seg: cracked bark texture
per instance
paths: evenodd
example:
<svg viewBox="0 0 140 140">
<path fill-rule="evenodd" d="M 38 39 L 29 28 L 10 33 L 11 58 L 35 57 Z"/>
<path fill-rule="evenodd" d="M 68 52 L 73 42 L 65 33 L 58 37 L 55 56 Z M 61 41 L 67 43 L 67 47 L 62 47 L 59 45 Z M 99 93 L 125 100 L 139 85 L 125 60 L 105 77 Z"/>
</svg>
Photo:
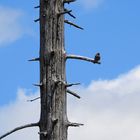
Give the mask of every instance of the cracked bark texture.
<svg viewBox="0 0 140 140">
<path fill-rule="evenodd" d="M 63 0 L 40 0 L 40 83 L 42 83 L 41 87 L 40 88 L 41 106 L 40 125 L 39 124 L 40 130 L 40 140 L 67 140 L 67 125 L 66 104 L 66 87 L 63 82 L 57 82 L 60 81 L 66 81 L 65 72 L 65 59 L 64 38 L 64 14 L 60 15 L 64 10 Z"/>
</svg>

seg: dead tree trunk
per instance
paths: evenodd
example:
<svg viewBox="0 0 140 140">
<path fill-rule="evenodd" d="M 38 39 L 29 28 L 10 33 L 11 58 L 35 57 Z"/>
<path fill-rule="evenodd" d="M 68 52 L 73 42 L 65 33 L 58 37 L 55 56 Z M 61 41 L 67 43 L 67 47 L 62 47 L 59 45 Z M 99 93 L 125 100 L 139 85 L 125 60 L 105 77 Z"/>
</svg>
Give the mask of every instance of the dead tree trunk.
<svg viewBox="0 0 140 140">
<path fill-rule="evenodd" d="M 40 140 L 67 140 L 67 130 L 69 126 L 77 127 L 83 124 L 69 122 L 67 118 L 67 93 L 71 94 L 77 98 L 81 98 L 76 93 L 66 88 L 76 85 L 80 84 L 78 83 L 67 84 L 66 79 L 65 68 L 65 64 L 67 59 L 75 59 L 87 61 L 96 64 L 100 64 L 100 57 L 98 52 L 98 58 L 96 55 L 94 59 L 77 55 L 67 55 L 65 51 L 64 44 L 64 22 L 79 29 L 83 29 L 83 28 L 69 21 L 64 19 L 64 14 L 69 14 L 73 19 L 75 16 L 71 14 L 72 10 L 68 10 L 64 8 L 64 4 L 73 2 L 76 0 L 40 0 L 40 5 L 34 8 L 40 8 L 40 17 L 34 22 L 40 22 L 40 54 L 39 58 L 35 58 L 28 61 L 40 61 L 40 84 L 33 84 L 40 87 L 40 97 L 30 100 L 31 102 L 37 99 L 41 99 L 41 111 L 40 118 L 39 122 L 35 123 L 27 124 L 16 128 L 6 133 L 0 137 L 2 139 L 16 131 L 26 128 L 31 127 L 39 127 L 40 129 L 39 133 L 40 137 Z"/>
<path fill-rule="evenodd" d="M 41 85 L 40 90 L 41 104 L 40 129 L 40 140 L 66 140 L 67 138 L 67 126 L 66 105 L 66 88 L 65 83 L 66 79 L 65 74 L 65 64 L 66 56 L 64 46 L 64 16 L 65 15 L 61 14 L 64 10 L 63 4 L 63 0 L 40 0 L 40 81 Z"/>
</svg>

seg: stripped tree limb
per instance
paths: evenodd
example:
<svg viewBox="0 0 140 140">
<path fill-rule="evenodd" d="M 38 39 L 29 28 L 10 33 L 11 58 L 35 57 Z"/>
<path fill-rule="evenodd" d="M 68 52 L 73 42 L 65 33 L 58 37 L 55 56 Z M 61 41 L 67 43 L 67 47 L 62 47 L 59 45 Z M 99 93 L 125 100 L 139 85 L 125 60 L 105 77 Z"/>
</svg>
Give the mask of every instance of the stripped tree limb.
<svg viewBox="0 0 140 140">
<path fill-rule="evenodd" d="M 83 30 L 85 29 L 81 27 L 67 20 L 64 20 L 64 22 L 68 24 L 73 26 L 82 30 Z"/>
<path fill-rule="evenodd" d="M 71 84 L 67 84 L 66 87 L 70 87 L 76 85 L 80 85 L 82 83 L 73 83 Z"/>
<path fill-rule="evenodd" d="M 64 2 L 64 4 L 66 3 L 70 4 L 69 3 L 77 1 L 75 0 L 64 0 L 63 4 Z"/>
<path fill-rule="evenodd" d="M 71 10 L 67 11 L 69 10 L 66 11 L 65 9 L 64 11 L 59 13 L 58 15 L 60 16 L 61 15 L 68 14 L 73 11 Z"/>
<path fill-rule="evenodd" d="M 72 91 L 68 89 L 67 88 L 67 93 L 68 93 L 80 99 L 81 97 L 79 95 Z M 66 87 L 70 87 L 74 85 L 80 85 L 80 83 L 75 83 L 73 84 L 67 84 Z M 31 100 L 27 100 L 28 102 L 32 102 L 38 99 L 40 99 L 40 97 L 38 97 L 36 98 Z M 59 80 L 59 82 L 60 82 L 60 81 Z"/>
<path fill-rule="evenodd" d="M 68 126 L 77 127 L 83 126 L 85 124 L 75 123 L 68 122 Z"/>
<path fill-rule="evenodd" d="M 34 7 L 35 9 L 40 8 L 40 6 L 36 6 Z"/>
<path fill-rule="evenodd" d="M 36 127 L 39 126 L 39 123 L 33 123 L 25 125 L 24 125 L 16 128 L 8 132 L 1 136 L 0 135 L 0 140 L 13 133 L 16 131 L 26 128 L 32 127 Z"/>
<path fill-rule="evenodd" d="M 75 19 L 76 18 L 73 14 L 69 13 L 67 14 Z"/>
<path fill-rule="evenodd" d="M 75 19 L 76 17 L 72 14 L 71 13 L 72 11 L 68 13 L 67 14 Z M 64 9 L 64 11 L 68 11 L 70 10 Z"/>
<path fill-rule="evenodd" d="M 37 100 L 41 98 L 40 97 L 36 97 L 38 98 L 35 98 L 31 100 L 27 100 L 28 102 L 32 102 Z"/>
<path fill-rule="evenodd" d="M 33 21 L 36 22 L 40 21 L 40 18 L 39 18 L 35 20 Z"/>
<path fill-rule="evenodd" d="M 39 58 L 35 58 L 28 60 L 29 61 L 39 61 L 41 59 Z"/>
<path fill-rule="evenodd" d="M 68 89 L 66 90 L 67 92 L 68 93 L 80 99 L 81 97 L 79 95 L 72 91 Z"/>
<path fill-rule="evenodd" d="M 33 84 L 34 86 L 41 87 L 42 85 L 42 83 L 38 83 L 40 84 Z"/>
<path fill-rule="evenodd" d="M 67 55 L 66 59 L 75 59 L 82 60 L 94 63 L 95 64 L 100 64 L 102 63 L 91 58 L 86 57 L 77 55 Z"/>
</svg>

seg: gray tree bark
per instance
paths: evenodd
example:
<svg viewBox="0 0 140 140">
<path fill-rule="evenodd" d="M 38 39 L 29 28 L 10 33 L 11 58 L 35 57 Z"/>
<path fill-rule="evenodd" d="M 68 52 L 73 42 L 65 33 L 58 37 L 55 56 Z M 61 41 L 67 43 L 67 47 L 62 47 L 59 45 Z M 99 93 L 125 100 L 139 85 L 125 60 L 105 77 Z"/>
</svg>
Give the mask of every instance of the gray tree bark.
<svg viewBox="0 0 140 140">
<path fill-rule="evenodd" d="M 67 126 L 66 103 L 66 87 L 65 83 L 66 79 L 65 74 L 65 62 L 66 58 L 64 44 L 64 15 L 60 13 L 64 12 L 63 0 L 40 0 L 40 83 L 42 83 L 41 88 L 40 86 L 41 107 L 40 126 L 39 124 L 40 130 L 40 140 L 67 140 Z"/>
</svg>

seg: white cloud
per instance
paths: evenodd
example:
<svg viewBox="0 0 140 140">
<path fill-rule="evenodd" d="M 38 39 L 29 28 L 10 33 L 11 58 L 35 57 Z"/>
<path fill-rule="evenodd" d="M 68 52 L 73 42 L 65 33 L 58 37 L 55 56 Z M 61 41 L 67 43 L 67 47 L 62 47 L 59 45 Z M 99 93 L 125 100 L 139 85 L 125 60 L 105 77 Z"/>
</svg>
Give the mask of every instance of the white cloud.
<svg viewBox="0 0 140 140">
<path fill-rule="evenodd" d="M 104 0 L 82 0 L 80 1 L 84 8 L 88 10 L 95 8 L 97 8 L 102 4 Z"/>
<path fill-rule="evenodd" d="M 24 31 L 21 26 L 20 22 L 20 18 L 21 18 L 23 14 L 20 10 L 16 10 L 8 7 L 2 6 L 0 6 L 0 46 L 3 46 L 5 44 L 10 43 L 17 40 L 18 39 L 23 35 Z"/>
<path fill-rule="evenodd" d="M 2 126 L 0 129 L 0 135 L 4 134 L 3 133 L 8 131 L 18 126 L 25 125 L 25 124 L 38 122 L 39 118 L 39 111 L 40 107 L 39 104 L 39 100 L 34 102 L 27 102 L 27 100 L 32 99 L 33 99 L 39 96 L 39 94 L 37 93 L 31 94 L 33 93 L 27 93 L 29 94 L 27 97 L 26 92 L 26 90 L 20 89 L 18 91 L 18 95 L 16 101 L 12 102 L 7 105 L 3 107 L 0 107 L 0 126 Z M 36 140 L 37 140 L 38 136 L 38 128 L 28 128 L 30 129 L 26 129 L 16 132 L 14 135 L 14 133 L 5 139 L 5 140 L 9 140 L 11 139 L 15 140 L 19 140 L 25 139 L 27 140 L 36 138 Z"/>
<path fill-rule="evenodd" d="M 125 74 L 121 75 L 115 79 L 111 80 L 104 80 L 94 81 L 87 87 L 80 87 L 77 89 L 73 89 L 81 95 L 82 99 L 78 101 L 78 100 L 71 96 L 69 96 L 68 105 L 68 112 L 69 120 L 73 122 L 77 122 L 84 123 L 85 126 L 78 128 L 69 128 L 69 140 L 86 140 L 84 139 L 91 140 L 93 139 L 98 140 L 134 140 L 132 139 L 138 140 L 140 139 L 140 135 L 139 131 L 140 127 L 140 96 L 140 85 L 139 87 L 140 79 L 140 66 L 139 66 Z M 26 95 L 24 90 L 18 90 L 18 97 L 16 101 L 4 107 L 0 107 L 0 125 L 1 126 L 0 134 L 4 133 L 4 131 L 9 130 L 19 125 L 24 124 L 30 122 L 34 122 L 38 121 L 39 117 L 39 101 L 31 103 L 26 102 L 27 99 L 37 97 L 39 93 L 29 96 Z M 22 132 L 18 132 L 6 138 L 5 140 L 9 140 L 12 139 L 16 140 L 20 139 L 20 140 L 24 139 L 28 140 L 31 139 L 38 140 L 38 134 L 37 136 L 38 128 L 33 131 L 29 129 Z"/>
<path fill-rule="evenodd" d="M 70 102 L 70 104 L 69 115 L 72 120 L 79 121 L 85 123 L 85 126 L 80 128 L 79 130 L 71 129 L 70 133 L 70 137 L 69 140 L 75 139 L 86 140 L 84 139 L 107 140 L 134 140 L 132 139 L 138 140 L 140 139 L 140 135 L 139 131 L 140 127 L 140 118 L 139 120 L 140 114 L 140 101 L 139 103 L 140 97 L 140 85 L 139 87 L 140 79 L 140 67 L 137 67 L 131 71 L 126 74 L 122 75 L 121 75 L 115 79 L 111 80 L 107 80 L 93 81 L 88 88 L 84 88 L 77 90 L 82 96 L 82 100 L 80 102 L 76 103 Z"/>
</svg>

